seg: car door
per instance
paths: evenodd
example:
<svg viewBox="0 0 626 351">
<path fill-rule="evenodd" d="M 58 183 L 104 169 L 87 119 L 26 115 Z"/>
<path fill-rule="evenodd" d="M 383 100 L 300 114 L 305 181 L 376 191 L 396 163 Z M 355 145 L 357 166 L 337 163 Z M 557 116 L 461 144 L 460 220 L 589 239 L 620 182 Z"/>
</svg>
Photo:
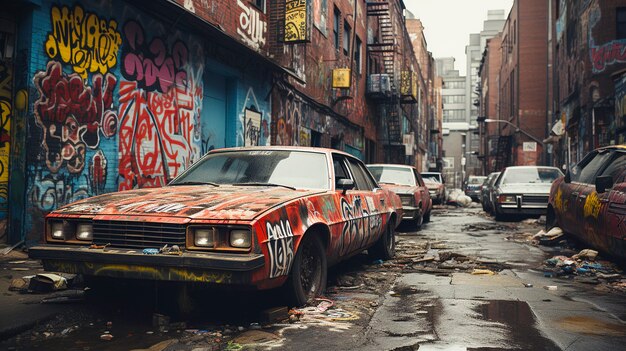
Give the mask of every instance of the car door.
<svg viewBox="0 0 626 351">
<path fill-rule="evenodd" d="M 417 170 L 413 168 L 412 171 L 413 171 L 417 186 L 419 187 L 419 196 L 421 200 L 422 204 L 423 213 L 425 214 L 429 211 L 431 206 L 430 195 L 426 186 L 421 176 L 417 171 Z"/>
<path fill-rule="evenodd" d="M 605 234 L 601 236 L 603 249 L 610 252 L 613 245 L 613 243 L 623 241 L 626 236 L 626 225 L 625 221 L 626 213 L 626 150 L 616 150 L 604 169 L 597 176 L 610 176 L 613 180 L 613 187 L 603 192 L 597 193 L 599 207 L 597 210 L 597 232 Z"/>
<path fill-rule="evenodd" d="M 574 213 L 574 217 L 570 221 L 571 225 L 567 225 L 564 230 L 580 235 L 593 234 L 590 230 L 595 231 L 598 210 L 600 206 L 599 201 L 595 187 L 595 181 L 596 177 L 606 166 L 613 154 L 607 150 L 596 152 L 590 156 L 586 157 L 583 161 L 572 170 L 571 177 L 572 191 L 569 195 L 571 209 L 568 211 Z M 589 240 L 595 240 L 596 235 L 592 235 Z"/>
<path fill-rule="evenodd" d="M 341 213 L 341 222 L 336 224 L 340 227 L 336 229 L 339 233 L 339 238 L 336 249 L 339 256 L 344 257 L 359 249 L 366 240 L 365 223 L 369 214 L 369 210 L 367 200 L 364 196 L 364 192 L 359 187 L 359 183 L 355 177 L 349 165 L 348 159 L 345 155 L 333 153 L 333 163 L 337 196 L 336 201 Z M 344 191 L 337 186 L 340 179 L 351 179 L 354 183 L 354 188 Z"/>
<path fill-rule="evenodd" d="M 383 212 L 387 200 L 382 191 L 374 191 L 378 186 L 365 167 L 360 161 L 354 158 L 347 158 L 349 168 L 356 182 L 356 189 L 358 196 L 362 199 L 363 211 L 363 220 L 360 224 L 361 230 L 359 249 L 363 249 L 373 242 L 382 234 Z"/>
</svg>

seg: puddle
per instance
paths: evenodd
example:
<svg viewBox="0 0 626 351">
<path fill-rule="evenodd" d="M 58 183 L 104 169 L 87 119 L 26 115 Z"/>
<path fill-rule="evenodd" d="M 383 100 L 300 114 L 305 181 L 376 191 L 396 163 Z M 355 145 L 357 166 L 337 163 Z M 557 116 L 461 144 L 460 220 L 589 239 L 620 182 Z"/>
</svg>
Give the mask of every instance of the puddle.
<svg viewBox="0 0 626 351">
<path fill-rule="evenodd" d="M 613 336 L 621 337 L 626 335 L 626 326 L 618 324 L 610 323 L 590 317 L 580 316 L 574 316 L 561 319 L 557 322 L 562 328 L 571 332 L 590 335 Z"/>
<path fill-rule="evenodd" d="M 522 301 L 504 301 L 496 300 L 476 307 L 476 311 L 486 320 L 500 323 L 505 325 L 510 337 L 511 342 L 521 349 L 526 350 L 560 350 L 560 348 L 550 340 L 541 335 L 536 326 L 536 322 L 534 316 L 527 303 Z M 470 349 L 475 351 L 480 349 Z"/>
</svg>

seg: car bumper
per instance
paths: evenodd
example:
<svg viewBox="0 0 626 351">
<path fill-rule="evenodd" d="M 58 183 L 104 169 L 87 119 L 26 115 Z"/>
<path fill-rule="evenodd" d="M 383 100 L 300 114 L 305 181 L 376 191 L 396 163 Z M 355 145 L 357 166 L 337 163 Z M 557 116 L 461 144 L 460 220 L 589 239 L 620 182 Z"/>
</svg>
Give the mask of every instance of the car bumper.
<svg viewBox="0 0 626 351">
<path fill-rule="evenodd" d="M 415 217 L 419 210 L 419 208 L 412 206 L 403 206 L 403 214 L 402 219 L 405 220 L 411 220 L 415 219 Z"/>
<path fill-rule="evenodd" d="M 135 279 L 144 279 L 168 281 L 196 282 L 233 285 L 252 285 L 252 272 L 264 266 L 265 262 L 263 254 L 232 254 L 201 252 L 185 252 L 180 255 L 168 255 L 164 254 L 148 255 L 139 250 L 123 249 L 91 249 L 83 247 L 52 245 L 34 246 L 28 250 L 30 258 L 41 260 L 46 271 L 52 271 L 95 276 Z"/>
<path fill-rule="evenodd" d="M 508 205 L 497 204 L 496 206 L 498 212 L 504 214 L 509 215 L 513 215 L 517 214 L 522 215 L 541 215 L 546 213 L 547 209 L 547 204 L 543 205 L 524 205 L 520 207 L 514 204 Z"/>
</svg>

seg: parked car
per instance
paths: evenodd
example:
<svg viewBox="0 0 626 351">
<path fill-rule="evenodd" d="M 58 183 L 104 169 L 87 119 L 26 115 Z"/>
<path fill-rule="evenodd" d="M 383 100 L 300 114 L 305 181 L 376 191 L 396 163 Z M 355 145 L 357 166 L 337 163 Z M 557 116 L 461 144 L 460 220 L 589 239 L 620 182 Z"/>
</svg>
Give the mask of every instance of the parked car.
<svg viewBox="0 0 626 351">
<path fill-rule="evenodd" d="M 554 180 L 564 174 L 556 167 L 533 166 L 512 166 L 504 169 L 502 173 L 498 178 L 494 187 L 494 211 L 496 220 L 501 220 L 510 215 L 529 215 L 538 216 L 546 213 L 550 188 Z"/>
<path fill-rule="evenodd" d="M 164 187 L 111 193 L 82 200 L 62 207 L 50 213 L 45 220 L 45 243 L 29 250 L 29 257 L 42 260 L 45 270 L 83 274 L 89 277 L 108 277 L 191 282 L 267 289 L 282 286 L 294 305 L 302 305 L 311 298 L 323 293 L 326 285 L 327 267 L 366 249 L 376 258 L 389 259 L 395 254 L 394 230 L 402 217 L 402 205 L 399 197 L 389 190 L 381 189 L 362 162 L 349 154 L 330 149 L 287 147 L 255 147 L 213 150 Z"/>
<path fill-rule="evenodd" d="M 408 165 L 386 164 L 366 165 L 376 180 L 382 187 L 390 190 L 399 195 L 402 202 L 404 216 L 403 220 L 411 221 L 414 226 L 419 229 L 423 222 L 429 222 L 431 214 L 432 202 L 429 191 L 416 168 Z"/>
<path fill-rule="evenodd" d="M 496 182 L 497 178 L 500 174 L 500 172 L 491 172 L 484 181 L 481 190 L 481 201 L 482 207 L 485 212 L 491 213 L 493 210 L 493 205 L 491 199 L 491 193 L 493 189 L 494 183 Z"/>
<path fill-rule="evenodd" d="M 548 227 L 558 226 L 565 232 L 573 235 L 582 241 L 600 251 L 626 262 L 626 145 L 603 147 L 590 152 L 575 166 L 569 170 L 565 176 L 555 181 L 551 189 L 546 221 Z"/>
<path fill-rule="evenodd" d="M 479 202 L 481 199 L 481 192 L 483 183 L 486 178 L 485 176 L 469 176 L 465 184 L 464 193 L 468 196 L 474 201 Z"/>
<path fill-rule="evenodd" d="M 444 179 L 441 173 L 437 172 L 423 172 L 419 175 L 421 175 L 429 191 L 433 204 L 445 204 L 447 197 L 447 192 Z"/>
</svg>

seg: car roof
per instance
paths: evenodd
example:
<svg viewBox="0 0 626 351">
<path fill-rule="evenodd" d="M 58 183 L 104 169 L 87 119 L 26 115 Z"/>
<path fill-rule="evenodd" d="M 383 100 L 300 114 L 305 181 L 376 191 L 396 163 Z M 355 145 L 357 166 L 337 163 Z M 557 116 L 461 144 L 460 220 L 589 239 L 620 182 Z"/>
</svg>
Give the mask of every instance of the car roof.
<svg viewBox="0 0 626 351">
<path fill-rule="evenodd" d="M 414 169 L 415 167 L 410 165 L 398 164 L 367 164 L 368 167 L 372 166 L 373 167 L 390 167 L 401 168 Z"/>
<path fill-rule="evenodd" d="M 354 156 L 346 152 L 339 150 L 327 148 L 318 147 L 298 146 L 283 146 L 274 145 L 270 146 L 251 146 L 229 147 L 215 149 L 210 151 L 209 153 L 240 151 L 264 150 L 281 151 L 299 151 L 308 152 L 323 153 L 327 154 L 332 153 L 337 153 L 346 156 L 358 159 Z"/>
<path fill-rule="evenodd" d="M 542 168 L 555 169 L 560 170 L 559 168 L 551 166 L 509 166 L 505 168 L 508 169 L 531 169 Z"/>
</svg>

